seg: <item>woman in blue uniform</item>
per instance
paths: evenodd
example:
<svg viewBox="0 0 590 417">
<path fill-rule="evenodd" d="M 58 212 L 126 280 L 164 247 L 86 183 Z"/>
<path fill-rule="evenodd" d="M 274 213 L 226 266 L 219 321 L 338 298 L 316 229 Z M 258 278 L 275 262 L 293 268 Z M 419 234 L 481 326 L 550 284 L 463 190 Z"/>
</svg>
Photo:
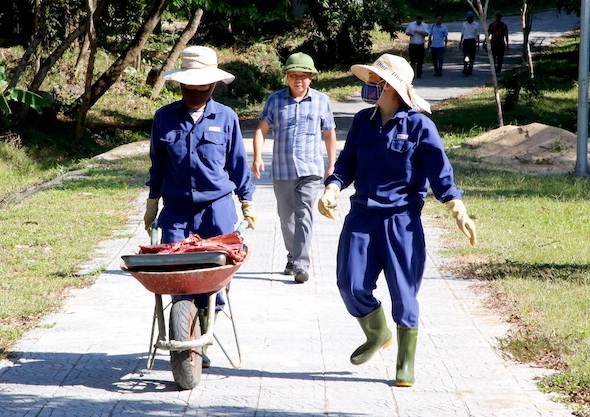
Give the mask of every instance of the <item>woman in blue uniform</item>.
<svg viewBox="0 0 590 417">
<path fill-rule="evenodd" d="M 417 297 L 424 271 L 426 256 L 423 228 L 420 216 L 429 184 L 437 199 L 446 205 L 455 218 L 460 229 L 470 240 L 471 245 L 476 245 L 475 225 L 467 214 L 461 199 L 463 193 L 454 183 L 453 172 L 434 122 L 418 111 L 430 111 L 430 105 L 415 93 L 412 85 L 413 71 L 409 63 L 402 57 L 384 54 L 372 65 L 352 65 L 351 72 L 364 82 L 362 94 L 364 100 L 377 106 L 362 110 L 355 116 L 343 148 L 336 162 L 334 173 L 325 180 L 325 192 L 317 205 L 321 214 L 333 219 L 339 192 L 354 182 L 355 192 L 351 199 L 351 210 L 345 219 L 339 242 L 337 260 L 337 284 L 346 307 L 350 314 L 357 318 L 368 340 L 354 351 L 350 359 L 353 364 L 359 365 L 368 361 L 379 349 L 389 346 L 393 340 L 380 302 L 373 294 L 379 274 L 383 271 L 388 285 L 392 301 L 392 314 L 397 327 L 398 350 L 396 380 L 396 386 L 412 386 L 414 382 L 414 361 L 419 320 L 419 309 Z"/>
<path fill-rule="evenodd" d="M 251 175 L 237 115 L 232 109 L 211 99 L 216 83 L 220 81 L 229 84 L 235 77 L 217 67 L 217 55 L 213 49 L 202 46 L 192 46 L 183 50 L 181 68 L 172 70 L 163 75 L 166 80 L 177 82 L 180 86 L 182 99 L 157 109 L 153 119 L 150 149 L 151 167 L 149 171 L 149 194 L 144 220 L 149 235 L 151 225 L 157 215 L 160 197 L 164 204 L 158 219 L 158 224 L 162 231 L 162 244 L 180 241 L 195 233 L 204 238 L 233 232 L 237 221 L 237 216 L 232 194 L 235 193 L 240 201 L 243 215 L 250 229 L 254 229 L 256 217 L 252 200 L 255 188 L 251 180 Z M 198 308 L 203 331 L 208 296 L 204 295 L 173 295 L 173 303 L 183 299 L 194 299 Z M 203 352 L 203 367 L 210 366 L 204 347 Z M 222 308 L 224 301 L 220 292 L 217 298 L 218 309 Z"/>
</svg>

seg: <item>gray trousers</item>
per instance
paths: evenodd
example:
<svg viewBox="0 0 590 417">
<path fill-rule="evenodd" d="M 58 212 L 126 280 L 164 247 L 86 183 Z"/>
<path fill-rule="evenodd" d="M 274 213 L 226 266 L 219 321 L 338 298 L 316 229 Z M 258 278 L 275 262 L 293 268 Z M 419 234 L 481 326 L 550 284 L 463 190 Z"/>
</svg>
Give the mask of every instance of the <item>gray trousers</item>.
<svg viewBox="0 0 590 417">
<path fill-rule="evenodd" d="M 310 266 L 310 250 L 311 244 L 314 206 L 319 193 L 323 186 L 322 178 L 318 176 L 307 176 L 292 180 L 273 180 L 273 187 L 277 202 L 277 206 L 285 248 L 288 252 L 288 260 L 294 262 L 294 268 L 308 271 Z"/>
</svg>

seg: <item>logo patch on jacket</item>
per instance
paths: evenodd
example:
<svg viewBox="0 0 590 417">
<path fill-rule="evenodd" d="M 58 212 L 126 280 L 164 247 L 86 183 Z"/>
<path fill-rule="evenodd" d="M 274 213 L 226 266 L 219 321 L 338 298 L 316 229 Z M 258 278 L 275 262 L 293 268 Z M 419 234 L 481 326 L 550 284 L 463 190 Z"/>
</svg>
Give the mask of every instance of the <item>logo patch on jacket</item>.
<svg viewBox="0 0 590 417">
<path fill-rule="evenodd" d="M 409 135 L 407 134 L 397 134 L 396 139 L 405 140 L 407 140 L 409 137 Z"/>
<path fill-rule="evenodd" d="M 209 131 L 217 132 L 221 132 L 221 127 L 217 126 L 210 126 L 209 129 Z"/>
</svg>

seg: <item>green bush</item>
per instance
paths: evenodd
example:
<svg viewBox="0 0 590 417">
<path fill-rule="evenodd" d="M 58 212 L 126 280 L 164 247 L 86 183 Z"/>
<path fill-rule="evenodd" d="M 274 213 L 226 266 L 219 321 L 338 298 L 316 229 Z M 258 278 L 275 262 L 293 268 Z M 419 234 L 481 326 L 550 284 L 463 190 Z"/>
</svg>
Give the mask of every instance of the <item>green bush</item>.
<svg viewBox="0 0 590 417">
<path fill-rule="evenodd" d="M 269 45 L 260 44 L 256 44 L 235 55 L 239 58 L 222 65 L 223 69 L 235 75 L 235 80 L 227 86 L 227 90 L 218 87 L 216 90 L 216 97 L 225 95 L 232 100 L 238 100 L 250 103 L 263 101 L 272 92 L 283 87 L 283 81 L 282 62 L 275 48 Z"/>
</svg>

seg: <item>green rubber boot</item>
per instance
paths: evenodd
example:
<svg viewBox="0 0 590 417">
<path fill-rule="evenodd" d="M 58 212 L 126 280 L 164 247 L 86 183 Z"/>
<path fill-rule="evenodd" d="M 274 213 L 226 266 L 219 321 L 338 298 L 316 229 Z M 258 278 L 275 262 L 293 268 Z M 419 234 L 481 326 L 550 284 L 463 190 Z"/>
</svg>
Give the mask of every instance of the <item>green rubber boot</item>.
<svg viewBox="0 0 590 417">
<path fill-rule="evenodd" d="M 369 361 L 372 357 L 379 349 L 388 347 L 392 344 L 393 340 L 391 331 L 387 327 L 386 321 L 382 306 L 379 306 L 376 310 L 364 316 L 357 319 L 360 323 L 361 327 L 367 338 L 366 342 L 354 351 L 350 358 L 351 363 L 355 365 L 360 365 Z"/>
<path fill-rule="evenodd" d="M 416 351 L 418 331 L 418 327 L 411 328 L 398 325 L 397 330 L 398 348 L 396 374 L 396 386 L 401 387 L 409 387 L 413 386 L 415 381 L 414 374 L 415 353 Z"/>
<path fill-rule="evenodd" d="M 208 311 L 204 309 L 199 309 L 198 314 L 199 322 L 201 330 L 201 334 L 205 334 L 208 328 L 207 323 L 207 319 Z M 208 368 L 212 365 L 210 359 L 207 355 L 207 350 L 210 345 L 204 345 L 202 348 L 202 368 Z"/>
</svg>

